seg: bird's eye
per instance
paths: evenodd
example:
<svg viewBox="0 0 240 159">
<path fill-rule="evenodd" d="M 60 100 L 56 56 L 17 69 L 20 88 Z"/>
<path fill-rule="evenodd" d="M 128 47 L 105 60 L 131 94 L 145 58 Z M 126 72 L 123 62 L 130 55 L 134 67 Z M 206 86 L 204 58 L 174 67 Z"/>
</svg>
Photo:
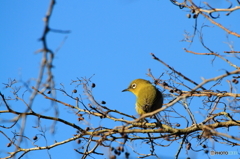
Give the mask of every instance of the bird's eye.
<svg viewBox="0 0 240 159">
<path fill-rule="evenodd" d="M 134 83 L 132 85 L 133 90 L 134 89 L 135 89 L 137 85 Z"/>
</svg>

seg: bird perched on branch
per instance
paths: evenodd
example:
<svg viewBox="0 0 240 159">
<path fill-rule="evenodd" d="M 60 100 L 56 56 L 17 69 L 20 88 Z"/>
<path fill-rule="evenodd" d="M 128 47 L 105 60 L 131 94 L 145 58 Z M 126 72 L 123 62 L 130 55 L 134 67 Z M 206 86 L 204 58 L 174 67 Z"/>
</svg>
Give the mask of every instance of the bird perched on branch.
<svg viewBox="0 0 240 159">
<path fill-rule="evenodd" d="M 143 79 L 134 79 L 130 84 L 128 88 L 123 90 L 122 92 L 129 91 L 136 95 L 137 99 L 136 100 L 135 108 L 137 112 L 140 116 L 147 113 L 154 111 L 162 107 L 163 101 L 163 96 L 161 92 L 154 86 L 148 81 Z"/>
</svg>

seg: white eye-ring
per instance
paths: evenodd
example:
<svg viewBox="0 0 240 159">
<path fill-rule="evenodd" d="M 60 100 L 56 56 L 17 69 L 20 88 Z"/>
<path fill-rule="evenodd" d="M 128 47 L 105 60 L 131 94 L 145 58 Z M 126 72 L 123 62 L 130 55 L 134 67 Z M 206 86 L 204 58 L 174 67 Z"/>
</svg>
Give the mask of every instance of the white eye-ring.
<svg viewBox="0 0 240 159">
<path fill-rule="evenodd" d="M 133 89 L 135 89 L 137 85 L 135 84 L 137 83 L 133 83 L 132 86 Z"/>
</svg>

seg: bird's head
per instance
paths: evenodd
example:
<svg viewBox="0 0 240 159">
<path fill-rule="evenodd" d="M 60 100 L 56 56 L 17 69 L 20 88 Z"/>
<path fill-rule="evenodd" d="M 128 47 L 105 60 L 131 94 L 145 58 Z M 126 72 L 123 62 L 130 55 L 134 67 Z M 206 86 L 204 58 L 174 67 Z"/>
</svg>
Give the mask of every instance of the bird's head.
<svg viewBox="0 0 240 159">
<path fill-rule="evenodd" d="M 144 87 L 150 84 L 152 84 L 148 81 L 143 79 L 136 79 L 132 81 L 127 89 L 125 89 L 121 92 L 129 91 L 136 95 L 137 96 L 138 96 L 138 92 Z"/>
</svg>

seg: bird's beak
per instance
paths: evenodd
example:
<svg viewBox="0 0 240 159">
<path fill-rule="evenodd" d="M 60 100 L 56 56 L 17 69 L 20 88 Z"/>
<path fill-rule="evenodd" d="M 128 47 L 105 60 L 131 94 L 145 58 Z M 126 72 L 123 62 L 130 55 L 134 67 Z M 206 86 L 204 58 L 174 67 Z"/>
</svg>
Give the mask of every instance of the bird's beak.
<svg viewBox="0 0 240 159">
<path fill-rule="evenodd" d="M 128 88 L 123 90 L 122 91 L 122 92 L 129 91 Z"/>
</svg>

